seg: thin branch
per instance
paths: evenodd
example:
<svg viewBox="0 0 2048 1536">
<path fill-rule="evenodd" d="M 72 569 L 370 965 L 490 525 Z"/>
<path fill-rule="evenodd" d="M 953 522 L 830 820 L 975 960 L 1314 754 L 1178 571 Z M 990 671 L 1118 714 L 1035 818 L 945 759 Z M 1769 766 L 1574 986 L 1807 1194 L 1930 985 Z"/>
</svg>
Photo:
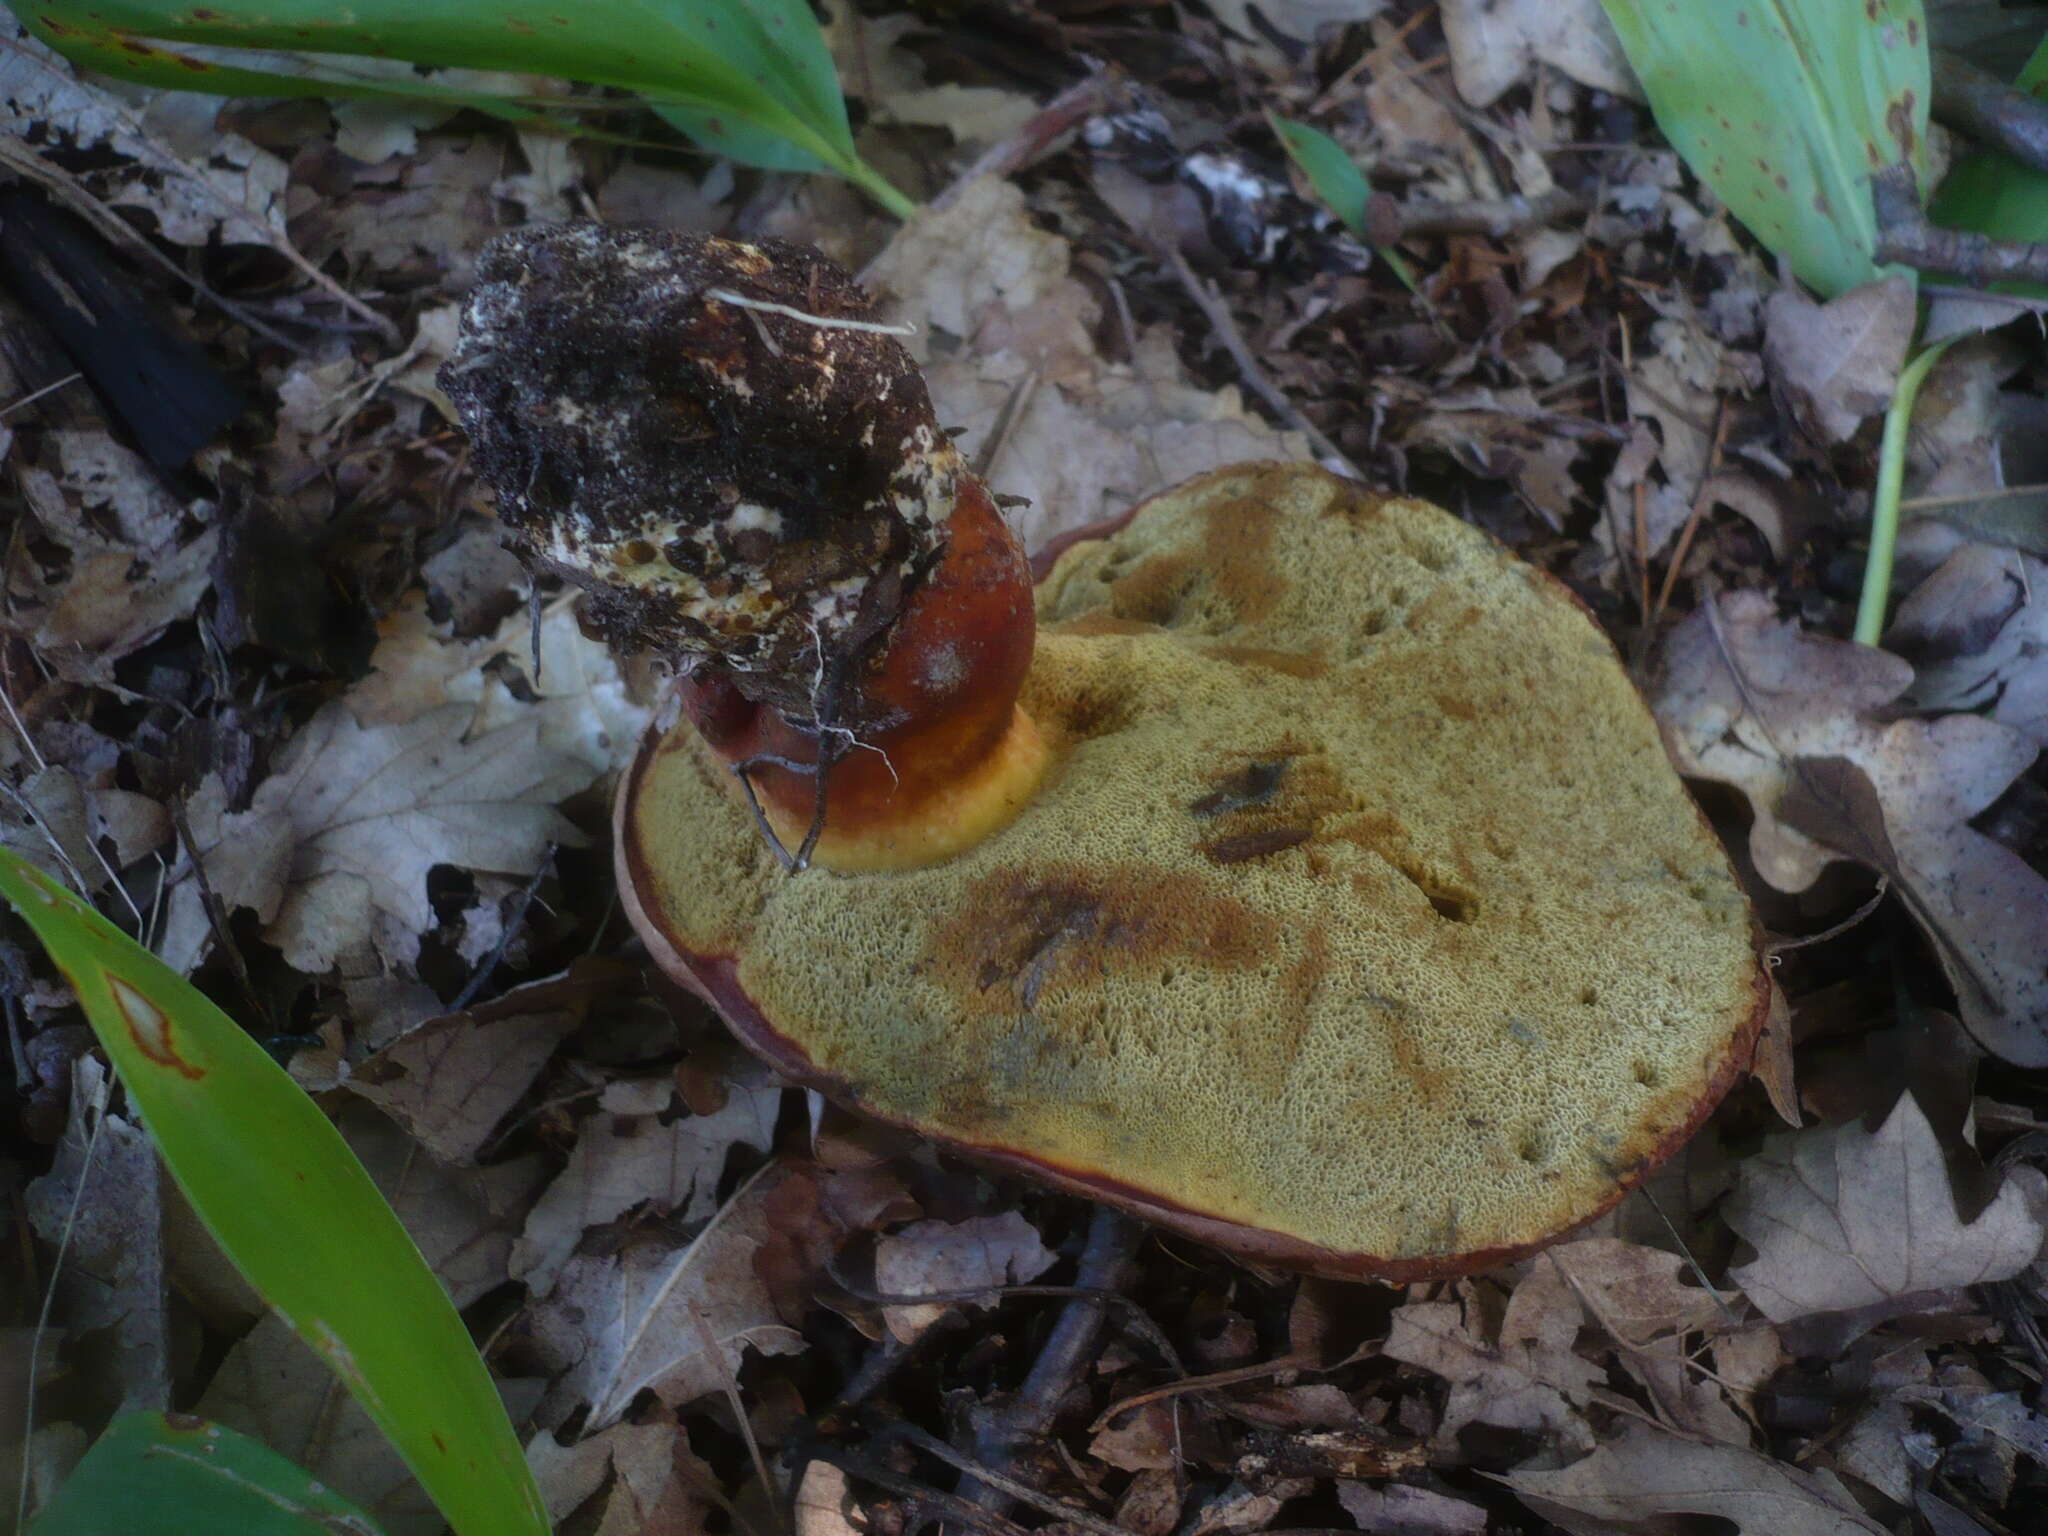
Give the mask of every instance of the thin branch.
<svg viewBox="0 0 2048 1536">
<path fill-rule="evenodd" d="M 1084 1364 L 1093 1358 L 1106 1310 L 1100 1300 L 1078 1296 L 1064 1307 L 1023 1384 L 1003 1410 L 990 1416 L 975 1431 L 973 1457 L 982 1467 L 1000 1471 L 1010 1464 L 1019 1446 L 1046 1433 L 1062 1398 Z M 1099 1205 L 1093 1214 L 1075 1282 L 1087 1289 L 1115 1289 L 1146 1228 L 1114 1208 Z M 968 1499 L 983 1509 L 1000 1511 L 1007 1506 L 1010 1496 L 984 1481 L 970 1493 L 962 1488 Z"/>
<path fill-rule="evenodd" d="M 1877 260 L 1950 275 L 1969 286 L 1978 287 L 2001 281 L 2016 280 L 2048 283 L 2048 244 L 2001 239 L 1935 225 L 1926 220 L 1911 167 L 1902 163 L 1872 175 L 1872 198 L 1878 225 Z"/>
<path fill-rule="evenodd" d="M 1195 273 L 1178 250 L 1168 253 L 1171 265 L 1191 298 L 1207 319 L 1236 364 L 1246 385 L 1280 416 L 1284 424 L 1303 435 L 1321 458 L 1351 479 L 1362 481 L 1366 478 L 1341 450 L 1288 400 L 1284 393 L 1268 379 L 1242 336 L 1221 293 Z"/>
<path fill-rule="evenodd" d="M 990 148 L 932 200 L 928 206 L 934 212 L 951 205 L 968 185 L 985 176 L 1009 177 L 1043 157 L 1060 138 L 1079 127 L 1085 120 L 1112 106 L 1119 87 L 1115 78 L 1106 71 L 1094 72 L 1061 93 L 1011 134 Z"/>
<path fill-rule="evenodd" d="M 1134 1536 L 1130 1531 L 1085 1509 L 1049 1495 L 978 1462 L 908 1422 L 896 1421 L 881 1427 L 876 1436 L 877 1441 L 901 1440 L 926 1452 L 988 1488 L 1003 1493 L 1058 1520 L 1077 1526 L 1097 1536 Z"/>
<path fill-rule="evenodd" d="M 1938 120 L 1975 140 L 1996 147 L 2035 170 L 2048 172 L 2048 103 L 1980 69 L 1956 55 L 1936 49 L 1931 58 L 1932 113 Z"/>
<path fill-rule="evenodd" d="M 1405 203 L 1386 193 L 1375 193 L 1366 204 L 1363 223 L 1367 241 L 1376 246 L 1390 246 L 1407 237 L 1454 234 L 1502 237 L 1527 228 L 1568 221 L 1590 211 L 1584 196 L 1562 188 L 1537 195 L 1463 201 L 1419 200 Z"/>
<path fill-rule="evenodd" d="M 477 968 L 448 1008 L 449 1013 L 461 1013 L 472 1004 L 502 963 L 512 941 L 522 929 L 539 886 L 552 869 L 557 845 L 550 843 L 536 869 L 503 922 L 500 937 L 486 962 Z"/>
</svg>

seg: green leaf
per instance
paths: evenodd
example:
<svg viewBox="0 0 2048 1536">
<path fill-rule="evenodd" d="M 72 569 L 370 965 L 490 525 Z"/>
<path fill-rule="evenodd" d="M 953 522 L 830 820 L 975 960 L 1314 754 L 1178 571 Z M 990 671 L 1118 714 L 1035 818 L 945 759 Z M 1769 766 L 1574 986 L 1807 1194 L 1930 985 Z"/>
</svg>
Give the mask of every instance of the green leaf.
<svg viewBox="0 0 2048 1536">
<path fill-rule="evenodd" d="M 1364 215 L 1372 191 L 1363 171 L 1334 139 L 1309 125 L 1269 114 L 1269 119 L 1285 150 L 1306 176 L 1313 190 L 1354 235 L 1365 237 Z"/>
<path fill-rule="evenodd" d="M 381 1536 L 380 1528 L 367 1515 L 284 1458 L 254 1440 L 219 1425 L 185 1415 L 141 1411 L 116 1420 L 80 1461 L 62 1488 L 30 1526 L 28 1536 L 190 1536 L 201 1531 L 234 1536 Z"/>
<path fill-rule="evenodd" d="M 340 56 L 403 60 L 416 65 L 544 74 L 633 91 L 711 150 L 775 168 L 825 168 L 856 183 L 893 211 L 905 215 L 914 206 L 857 155 L 828 47 L 804 0 L 579 0 L 574 4 L 531 6 L 500 0 L 283 0 L 260 4 L 237 0 L 205 8 L 150 0 L 41 0 L 16 12 L 36 36 L 83 67 L 161 87 L 241 95 L 428 95 L 457 99 L 436 86 L 350 70 Z M 236 60 L 275 65 L 265 50 L 314 55 L 310 65 L 248 69 Z M 489 110 L 516 115 L 524 106 L 508 98 Z"/>
<path fill-rule="evenodd" d="M 1876 225 L 1868 187 L 1872 172 L 1904 161 L 1924 187 L 1930 83 L 1922 0 L 1716 0 L 1706 4 L 1673 0 L 1602 0 L 1663 131 L 1696 173 L 1768 249 L 1786 259 L 1803 282 L 1829 298 L 1876 277 Z"/>
<path fill-rule="evenodd" d="M 546 1514 L 501 1400 L 449 1298 L 334 1126 L 255 1041 L 208 999 L 68 890 L 8 851 L 0 849 L 0 892 L 28 922 L 69 982 L 176 1182 L 223 1250 L 255 1289 L 331 1367 L 406 1461 L 459 1536 L 545 1536 Z"/>
<path fill-rule="evenodd" d="M 1300 167 L 1316 194 L 1354 235 L 1366 239 L 1365 210 L 1372 193 L 1363 170 L 1335 140 L 1309 125 L 1268 113 L 1269 122 L 1292 160 Z M 1391 247 L 1375 247 L 1375 253 L 1411 292 L 1420 293 L 1406 260 Z"/>
</svg>

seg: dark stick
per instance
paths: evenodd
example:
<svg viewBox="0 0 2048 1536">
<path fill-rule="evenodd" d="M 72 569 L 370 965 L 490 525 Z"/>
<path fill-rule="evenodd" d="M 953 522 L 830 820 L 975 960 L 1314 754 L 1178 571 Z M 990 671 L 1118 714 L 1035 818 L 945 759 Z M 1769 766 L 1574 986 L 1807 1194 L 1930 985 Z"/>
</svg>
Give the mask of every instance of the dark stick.
<svg viewBox="0 0 2048 1536">
<path fill-rule="evenodd" d="M 1014 1399 L 975 1428 L 972 1456 L 982 1467 L 1000 1471 L 1011 1464 L 1020 1446 L 1047 1433 L 1065 1392 L 1094 1353 L 1107 1310 L 1101 1300 L 1078 1296 L 1066 1304 Z M 1140 1223 L 1109 1206 L 1098 1206 L 1093 1213 L 1075 1284 L 1093 1290 L 1120 1290 L 1124 1270 L 1146 1229 Z M 1009 1494 L 965 1473 L 955 1486 L 969 1501 L 982 1508 L 1002 1512 L 1011 1502 Z"/>
<path fill-rule="evenodd" d="M 500 938 L 489 957 L 472 975 L 449 1007 L 449 1013 L 459 1013 L 470 1006 L 501 964 L 512 940 L 523 926 L 539 885 L 552 867 L 555 847 L 551 842 L 542 860 L 518 898 L 511 912 L 504 922 Z"/>
<path fill-rule="evenodd" d="M 884 1426 L 877 1432 L 876 1441 L 898 1440 L 913 1445 L 962 1472 L 965 1476 L 1059 1520 L 1077 1525 L 1097 1536 L 1133 1536 L 1127 1530 L 1080 1507 L 1041 1492 L 1024 1483 L 982 1465 L 922 1429 L 901 1421 Z"/>
<path fill-rule="evenodd" d="M 2048 172 L 2048 103 L 1979 69 L 1958 56 L 1938 50 L 1932 54 L 1932 112 L 1937 119 L 1984 144 L 1995 146 L 2033 169 Z"/>
<path fill-rule="evenodd" d="M 1875 253 L 1879 262 L 1896 262 L 1916 269 L 1946 272 L 1972 287 L 2005 280 L 2048 282 L 2048 244 L 1998 239 L 1934 225 L 1926 221 L 1911 168 L 1901 163 L 1875 174 L 1872 179 L 1872 197 L 1880 234 Z"/>
<path fill-rule="evenodd" d="M 1533 197 L 1517 196 L 1500 199 L 1445 202 L 1418 200 L 1405 203 L 1386 193 L 1375 193 L 1367 202 L 1364 217 L 1366 239 L 1376 246 L 1392 245 L 1410 236 L 1461 234 L 1501 237 L 1525 228 L 1559 222 L 1587 212 L 1586 198 L 1562 188 Z"/>
<path fill-rule="evenodd" d="M 267 1030 L 270 1024 L 270 1013 L 256 989 L 245 959 L 233 937 L 224 905 L 211 884 L 190 827 L 184 801 L 177 797 L 171 797 L 168 806 L 175 833 L 191 864 L 206 915 L 217 945 L 225 957 L 242 991 Z"/>
</svg>

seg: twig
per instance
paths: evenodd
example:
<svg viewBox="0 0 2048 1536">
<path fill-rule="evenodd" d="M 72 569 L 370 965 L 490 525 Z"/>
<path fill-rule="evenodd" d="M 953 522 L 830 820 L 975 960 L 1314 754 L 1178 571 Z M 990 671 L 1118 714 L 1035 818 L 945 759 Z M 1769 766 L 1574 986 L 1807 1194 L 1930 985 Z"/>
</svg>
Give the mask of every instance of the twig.
<svg viewBox="0 0 2048 1536">
<path fill-rule="evenodd" d="M 1178 250 L 1169 253 L 1170 262 L 1177 276 L 1235 361 L 1245 382 L 1289 427 L 1305 436 L 1317 453 L 1350 478 L 1361 481 L 1365 478 L 1333 442 L 1304 417 L 1267 377 L 1244 340 L 1221 294 L 1193 271 Z"/>
<path fill-rule="evenodd" d="M 1111 1403 L 1090 1426 L 1091 1433 L 1101 1433 L 1120 1415 L 1150 1403 L 1193 1392 L 1206 1392 L 1246 1382 L 1267 1379 L 1290 1370 L 1317 1371 L 1322 1369 L 1315 1354 L 1308 1351 L 1295 1351 L 1273 1360 L 1182 1379 L 1140 1391 Z"/>
<path fill-rule="evenodd" d="M 512 910 L 503 923 L 500 938 L 484 964 L 476 970 L 449 1006 L 449 1013 L 458 1013 L 469 1007 L 500 965 L 512 940 L 521 929 L 540 884 L 552 868 L 556 847 L 550 842 L 539 865 L 520 894 Z"/>
<path fill-rule="evenodd" d="M 1079 127 L 1082 122 L 1112 105 L 1120 87 L 1116 78 L 1107 71 L 1096 71 L 1060 93 L 1010 135 L 994 145 L 932 199 L 928 206 L 935 212 L 951 205 L 969 185 L 985 176 L 1009 177 L 1042 157 L 1059 138 Z"/>
<path fill-rule="evenodd" d="M 1716 418 L 1708 455 L 1693 496 L 1687 519 L 1683 526 L 1673 555 L 1667 566 L 1649 622 L 1652 631 L 1668 605 L 1680 573 L 1709 501 L 1709 491 L 1721 461 L 1730 419 L 1726 395 L 1717 398 Z M 1645 573 L 1647 578 L 1648 550 L 1644 554 Z"/>
<path fill-rule="evenodd" d="M 902 1497 L 929 1506 L 944 1517 L 1001 1536 L 1026 1536 L 1025 1529 L 985 1504 L 941 1491 L 896 1473 L 876 1460 L 836 1446 L 814 1445 L 808 1448 L 810 1459 L 821 1460 L 852 1476 Z"/>
<path fill-rule="evenodd" d="M 75 371 L 32 391 L 0 408 L 0 419 L 68 385 L 83 379 L 83 373 Z"/>
<path fill-rule="evenodd" d="M 1022 1482 L 983 1465 L 909 1422 L 895 1421 L 880 1427 L 875 1438 L 880 1442 L 898 1440 L 911 1444 L 962 1472 L 966 1476 L 1059 1520 L 1081 1527 L 1097 1536 L 1134 1536 L 1129 1531 L 1082 1508 L 1039 1491 Z"/>
<path fill-rule="evenodd" d="M 1366 203 L 1363 219 L 1365 237 L 1374 246 L 1390 246 L 1407 237 L 1468 233 L 1499 238 L 1532 226 L 1563 222 L 1590 211 L 1584 196 L 1561 188 L 1537 195 L 1463 201 L 1419 200 L 1405 203 L 1385 192 L 1375 193 Z"/>
<path fill-rule="evenodd" d="M 265 1028 L 264 1033 L 271 1033 L 271 1015 L 256 990 L 244 956 L 232 937 L 226 909 L 207 875 L 201 853 L 191 830 L 184 799 L 174 796 L 167 805 L 175 833 L 191 865 L 205 911 L 219 949 L 225 955 L 241 989 Z"/>
<path fill-rule="evenodd" d="M 1107 1310 L 1100 1300 L 1078 1296 L 1064 1307 L 1020 1389 L 1008 1405 L 976 1428 L 972 1455 L 983 1467 L 1000 1471 L 1011 1463 L 1018 1447 L 1048 1431 L 1061 1399 L 1085 1362 L 1092 1357 Z M 1075 1280 L 1079 1286 L 1091 1289 L 1115 1289 L 1145 1230 L 1141 1224 L 1110 1206 L 1095 1208 Z M 999 1512 L 1007 1507 L 1009 1495 L 984 1481 L 967 1498 L 981 1508 Z"/>
<path fill-rule="evenodd" d="M 1981 70 L 1956 55 L 1937 49 L 1931 56 L 1932 113 L 1938 120 L 1978 141 L 1995 146 L 2035 170 L 2048 172 L 2048 103 Z"/>
<path fill-rule="evenodd" d="M 1768 956 L 1772 958 L 1791 951 L 1817 945 L 1835 938 L 1861 924 L 1875 911 L 1889 893 L 1891 877 L 1880 871 L 1875 891 L 1860 907 L 1847 918 L 1818 933 L 1768 941 L 1764 947 Z"/>
<path fill-rule="evenodd" d="M 2048 243 L 2007 240 L 1935 225 L 1926 220 L 1911 167 L 1901 163 L 1874 174 L 1870 185 L 1878 227 L 1876 260 L 1949 274 L 1968 286 L 1981 286 L 2008 279 L 2048 283 Z"/>
<path fill-rule="evenodd" d="M 1185 1376 L 1185 1367 L 1174 1345 L 1147 1310 L 1134 1299 L 1111 1289 L 1074 1285 L 1019 1284 L 909 1293 L 882 1292 L 853 1283 L 837 1272 L 836 1265 L 828 1264 L 827 1273 L 836 1285 L 858 1300 L 881 1306 L 943 1305 L 958 1302 L 985 1302 L 1027 1298 L 1089 1299 L 1118 1309 L 1124 1316 L 1124 1326 L 1152 1348 L 1177 1377 Z"/>
</svg>

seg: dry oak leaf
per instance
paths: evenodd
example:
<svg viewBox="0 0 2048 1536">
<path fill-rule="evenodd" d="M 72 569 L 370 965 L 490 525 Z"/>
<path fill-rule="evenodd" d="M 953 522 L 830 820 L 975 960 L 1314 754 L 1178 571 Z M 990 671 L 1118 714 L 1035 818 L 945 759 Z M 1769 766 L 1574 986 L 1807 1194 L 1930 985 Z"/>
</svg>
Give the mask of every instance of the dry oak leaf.
<svg viewBox="0 0 2048 1536">
<path fill-rule="evenodd" d="M 756 1260 L 778 1237 L 771 1199 L 779 1183 L 799 1174 L 772 1162 L 747 1180 L 691 1242 L 677 1249 L 641 1244 L 612 1255 L 577 1255 L 563 1268 L 552 1294 L 534 1309 L 533 1326 L 547 1344 L 573 1364 L 560 1388 L 590 1406 L 587 1430 L 599 1430 L 618 1419 L 645 1388 L 675 1407 L 722 1388 L 735 1378 L 748 1348 L 767 1354 L 798 1354 L 808 1346 L 802 1334 L 782 1320 Z"/>
<path fill-rule="evenodd" d="M 1471 1281 L 1458 1283 L 1455 1301 L 1411 1302 L 1394 1312 L 1383 1354 L 1445 1378 L 1451 1384 L 1438 1439 L 1450 1445 L 1464 1425 L 1475 1422 L 1548 1435 L 1569 1448 L 1584 1449 L 1593 1445 L 1591 1432 L 1578 1410 L 1606 1375 L 1602 1369 L 1574 1352 L 1573 1346 L 1584 1319 L 1582 1308 L 1555 1269 L 1545 1265 L 1518 1286 L 1495 1327 L 1489 1321 L 1491 1289 Z"/>
<path fill-rule="evenodd" d="M 467 1011 L 430 1020 L 365 1060 L 345 1081 L 346 1087 L 390 1114 L 436 1156 L 451 1163 L 470 1164 L 504 1115 L 521 1099 L 562 1040 L 581 1023 L 581 1012 L 557 1007 L 482 1019 Z"/>
<path fill-rule="evenodd" d="M 701 1536 L 713 1503 L 706 1493 L 720 1486 L 716 1472 L 691 1450 L 684 1427 L 658 1417 L 643 1423 L 617 1425 L 565 1446 L 544 1430 L 527 1443 L 526 1454 L 552 1520 L 558 1524 L 582 1510 L 584 1518 L 573 1528 L 590 1531 L 592 1536 Z"/>
<path fill-rule="evenodd" d="M 1703 605 L 1669 636 L 1652 705 L 1681 772 L 1730 784 L 1743 791 L 1756 811 L 1749 848 L 1759 876 L 1781 891 L 1802 892 L 1834 858 L 1857 860 L 1886 875 L 1934 944 L 1971 1034 L 1987 1049 L 2023 1067 L 2048 1066 L 2048 882 L 2008 849 L 1967 825 L 2031 765 L 2038 749 L 2022 732 L 1971 714 L 1880 722 L 1871 715 L 1903 694 L 1914 678 L 1909 664 L 1881 650 L 1803 634 L 1758 593 L 1740 591 Z"/>
<path fill-rule="evenodd" d="M 1555 1471 L 1518 1472 L 1502 1479 L 1534 1511 L 1574 1532 L 1660 1536 L 1679 1528 L 1672 1517 L 1684 1515 L 1715 1517 L 1731 1524 L 1738 1536 L 1885 1536 L 1886 1528 L 1865 1516 L 1843 1486 L 1827 1473 L 1806 1472 L 1744 1448 L 1699 1443 L 1633 1423 L 1622 1435 L 1571 1466 Z"/>
<path fill-rule="evenodd" d="M 613 1221 L 636 1207 L 647 1206 L 688 1226 L 705 1220 L 715 1209 L 716 1189 L 730 1151 L 741 1145 L 764 1151 L 771 1147 L 781 1088 L 730 1086 L 725 1106 L 710 1115 L 685 1115 L 664 1124 L 659 1111 L 667 1106 L 673 1082 L 663 1078 L 656 1113 L 619 1113 L 613 1103 L 584 1122 L 568 1163 L 533 1208 L 512 1256 L 511 1271 L 539 1296 L 548 1293 L 589 1227 Z"/>
<path fill-rule="evenodd" d="M 2025 734 L 2038 745 L 2048 746 L 2048 564 L 2019 551 L 1982 543 L 1967 543 L 1958 548 L 1901 603 L 1887 637 L 1887 645 L 1917 659 L 1917 676 L 1907 700 L 1917 709 L 1978 711 Z"/>
<path fill-rule="evenodd" d="M 1600 0 L 1444 0 L 1440 12 L 1458 93 L 1473 107 L 1486 108 L 1529 77 L 1538 64 L 1548 65 L 1582 84 L 1640 101 L 1643 93 Z"/>
<path fill-rule="evenodd" d="M 1235 387 L 1206 391 L 1189 381 L 1168 326 L 1141 333 L 1128 363 L 1112 363 L 1098 355 L 1093 338 L 1100 307 L 1090 290 L 1072 275 L 1068 242 L 1034 225 L 1020 190 L 1010 181 L 987 176 L 970 184 L 946 207 L 924 209 L 903 228 L 863 276 L 879 292 L 895 295 L 890 314 L 917 327 L 906 344 L 925 371 L 934 407 L 948 426 L 962 429 L 961 448 L 973 458 L 996 446 L 986 475 L 994 489 L 1030 500 L 1010 519 L 1028 548 L 1037 548 L 1061 532 L 1094 522 L 1203 469 L 1248 459 L 1300 459 L 1308 452 L 1298 434 L 1277 432 L 1245 407 Z M 933 345 L 940 331 L 962 340 L 955 350 Z"/>
<path fill-rule="evenodd" d="M 1857 286 L 1825 304 L 1817 304 L 1792 287 L 1780 289 L 1765 305 L 1764 356 L 1772 378 L 1796 421 L 1818 441 L 1829 446 L 1849 439 L 1865 418 L 1887 409 L 1917 323 L 1914 284 L 1907 276 L 1895 275 Z"/>
<path fill-rule="evenodd" d="M 409 961 L 432 918 L 426 876 L 436 864 L 513 875 L 531 874 L 552 845 L 582 846 L 584 836 L 553 807 L 598 776 L 591 762 L 542 743 L 540 719 L 530 716 L 466 740 L 474 710 L 454 704 L 407 722 L 366 728 L 338 701 L 318 713 L 290 744 L 276 773 L 259 787 L 248 811 L 219 816 L 212 839 L 194 821 L 210 880 L 226 905 L 254 908 L 266 923 L 265 935 L 296 969 L 319 974 L 375 937 L 387 957 Z"/>
<path fill-rule="evenodd" d="M 2035 1261 L 2048 1237 L 2048 1176 L 2025 1165 L 2011 1170 L 1994 1200 L 1966 1224 L 1958 1213 L 1944 1152 L 1917 1100 L 1908 1092 L 1875 1134 L 1854 1123 L 1769 1138 L 1762 1151 L 1739 1166 L 1737 1191 L 1726 1212 L 1730 1226 L 1757 1250 L 1757 1259 L 1731 1270 L 1731 1277 L 1763 1314 L 1777 1324 L 1812 1314 L 1884 1304 L 1906 1296 L 2007 1279 Z"/>
<path fill-rule="evenodd" d="M 937 1220 L 920 1221 L 878 1241 L 874 1259 L 876 1289 L 886 1295 L 941 1293 L 988 1288 L 988 1294 L 974 1299 L 975 1305 L 993 1305 L 997 1287 L 1027 1283 L 1050 1268 L 1056 1258 L 1021 1212 L 1011 1211 L 995 1216 L 975 1218 L 955 1224 Z M 950 1302 L 885 1306 L 884 1319 L 898 1341 L 909 1344 L 947 1313 Z"/>
</svg>

